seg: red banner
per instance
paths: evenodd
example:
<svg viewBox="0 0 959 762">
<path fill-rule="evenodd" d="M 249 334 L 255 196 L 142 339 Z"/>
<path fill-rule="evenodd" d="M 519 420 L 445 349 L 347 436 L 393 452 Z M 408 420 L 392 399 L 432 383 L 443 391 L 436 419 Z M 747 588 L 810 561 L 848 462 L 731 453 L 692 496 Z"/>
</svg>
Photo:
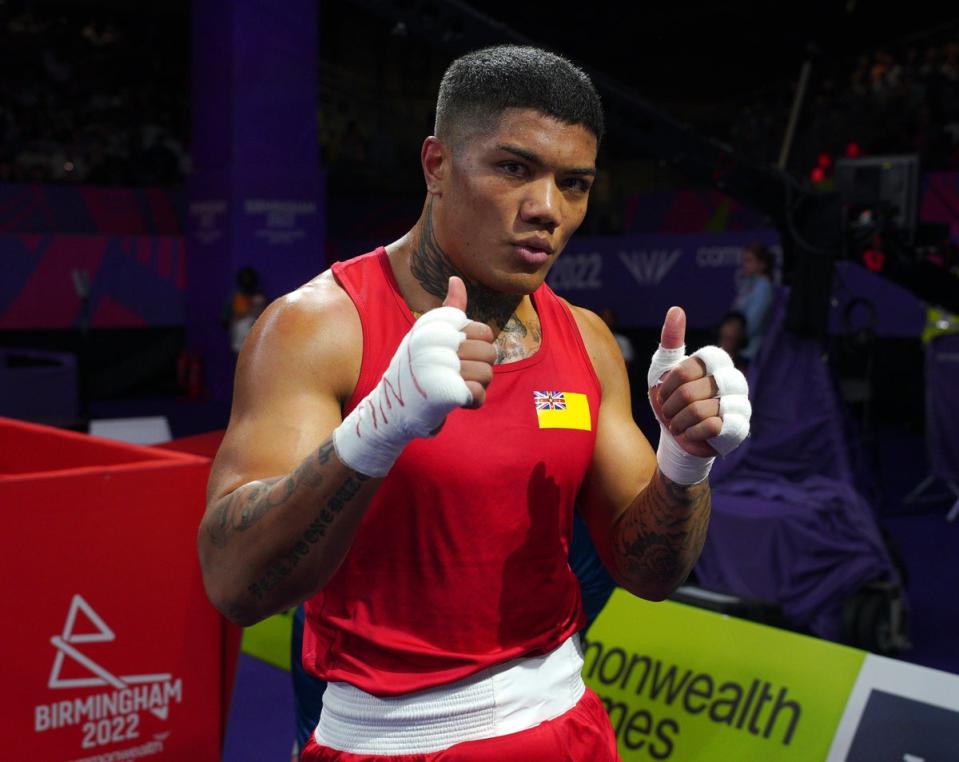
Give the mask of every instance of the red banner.
<svg viewBox="0 0 959 762">
<path fill-rule="evenodd" d="M 0 729 L 4 758 L 102 762 L 133 759 L 210 761 L 219 759 L 223 676 L 221 619 L 205 598 L 196 557 L 195 536 L 203 505 L 209 461 L 191 455 L 122 444 L 0 418 L 0 502 L 6 518 L 0 549 L 6 590 L 3 634 L 4 678 L 0 692 Z"/>
</svg>

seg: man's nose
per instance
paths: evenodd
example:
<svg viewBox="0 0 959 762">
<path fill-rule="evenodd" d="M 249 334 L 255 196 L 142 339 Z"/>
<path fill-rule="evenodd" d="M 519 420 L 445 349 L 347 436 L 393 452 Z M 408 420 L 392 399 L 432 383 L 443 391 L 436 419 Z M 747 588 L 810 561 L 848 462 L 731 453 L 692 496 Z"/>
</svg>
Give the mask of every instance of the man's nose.
<svg viewBox="0 0 959 762">
<path fill-rule="evenodd" d="M 559 191 L 552 177 L 543 177 L 527 185 L 527 192 L 521 207 L 521 215 L 524 221 L 552 229 L 560 223 L 560 209 L 561 197 Z"/>
</svg>

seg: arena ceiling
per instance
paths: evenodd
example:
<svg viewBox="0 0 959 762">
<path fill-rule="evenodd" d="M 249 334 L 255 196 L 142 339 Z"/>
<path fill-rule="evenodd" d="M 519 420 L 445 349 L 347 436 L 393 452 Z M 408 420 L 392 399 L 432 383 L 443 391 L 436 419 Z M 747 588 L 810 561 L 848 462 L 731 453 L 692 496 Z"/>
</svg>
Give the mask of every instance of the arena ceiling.
<svg viewBox="0 0 959 762">
<path fill-rule="evenodd" d="M 475 36 L 479 44 L 516 35 L 557 51 L 660 104 L 667 105 L 727 99 L 794 80 L 811 48 L 817 51 L 816 64 L 825 69 L 885 46 L 898 48 L 959 24 L 959 10 L 950 3 L 920 0 L 900 5 L 874 0 L 814 0 L 802 3 L 769 2 L 765 0 L 676 0 L 656 3 L 613 0 L 557 0 L 525 3 L 514 0 L 318 0 L 324 13 L 362 16 L 371 12 L 400 21 L 431 17 L 439 21 L 438 36 L 451 19 L 460 19 L 457 30 L 466 32 L 466 48 Z M 128 0 L 0 0 L 0 9 L 8 13 L 21 6 L 32 10 L 93 7 L 120 13 L 188 15 L 191 0 L 140 0 L 132 6 Z"/>
</svg>

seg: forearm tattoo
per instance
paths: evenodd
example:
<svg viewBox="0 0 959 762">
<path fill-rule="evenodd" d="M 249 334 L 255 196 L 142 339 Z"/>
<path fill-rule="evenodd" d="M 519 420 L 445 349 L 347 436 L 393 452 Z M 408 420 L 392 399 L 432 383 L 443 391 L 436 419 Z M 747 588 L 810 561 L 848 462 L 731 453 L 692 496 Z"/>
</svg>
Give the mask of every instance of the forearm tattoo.
<svg viewBox="0 0 959 762">
<path fill-rule="evenodd" d="M 307 556 L 322 536 L 324 537 L 339 515 L 359 493 L 364 482 L 372 478 L 362 473 L 353 473 L 345 479 L 302 534 L 300 539 L 287 553 L 273 563 L 262 577 L 248 587 L 248 591 L 259 600 L 287 576 L 291 574 L 303 558 Z"/>
<path fill-rule="evenodd" d="M 328 441 L 319 447 L 314 456 L 306 459 L 290 475 L 263 479 L 243 486 L 218 501 L 213 510 L 207 529 L 208 539 L 214 547 L 225 548 L 234 535 L 245 531 L 254 525 L 275 508 L 287 502 L 301 485 L 316 487 L 322 482 L 322 469 L 329 461 L 333 452 L 333 441 Z"/>
<path fill-rule="evenodd" d="M 688 486 L 676 484 L 657 471 L 649 486 L 641 493 L 636 502 L 625 514 L 617 530 L 615 541 L 621 571 L 627 579 L 673 585 L 678 585 L 686 578 L 698 557 L 704 543 L 710 515 L 711 492 L 707 481 Z"/>
</svg>

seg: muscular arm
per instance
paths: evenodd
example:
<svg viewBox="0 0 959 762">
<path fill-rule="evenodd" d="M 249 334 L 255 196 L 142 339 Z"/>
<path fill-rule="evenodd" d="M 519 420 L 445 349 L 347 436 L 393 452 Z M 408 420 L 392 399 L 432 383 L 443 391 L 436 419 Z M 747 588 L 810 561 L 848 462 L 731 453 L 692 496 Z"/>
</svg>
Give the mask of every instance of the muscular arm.
<svg viewBox="0 0 959 762">
<path fill-rule="evenodd" d="M 410 439 L 432 433 L 456 406 L 482 406 L 496 354 L 490 327 L 466 319 L 467 293 L 461 278 L 451 278 L 443 308 L 426 312 L 401 342 L 383 378 L 343 423 L 340 412 L 356 387 L 361 358 L 362 336 L 358 315 L 351 301 L 328 273 L 268 309 L 248 338 L 239 360 L 230 425 L 212 468 L 206 510 L 198 536 L 199 555 L 208 595 L 220 611 L 238 623 L 247 624 L 313 595 L 330 579 L 348 553 L 370 501 L 381 481 L 367 474 L 385 475 Z M 403 399 L 398 392 L 405 386 L 417 390 Z"/>
<path fill-rule="evenodd" d="M 604 563 L 618 583 L 636 595 L 657 601 L 665 598 L 686 578 L 699 557 L 705 539 L 710 509 L 710 493 L 707 480 L 691 486 L 676 485 L 659 471 L 652 448 L 632 419 L 629 384 L 622 358 L 614 339 L 600 319 L 588 311 L 573 309 L 602 387 L 602 401 L 597 424 L 597 439 L 593 459 L 580 495 L 579 508 Z"/>
<path fill-rule="evenodd" d="M 327 275 L 293 295 L 269 307 L 248 338 L 238 364 L 230 424 L 211 471 L 206 511 L 198 534 L 199 558 L 208 595 L 222 613 L 239 624 L 249 624 L 311 596 L 333 575 L 345 556 L 379 481 L 345 467 L 334 451 L 329 435 L 341 420 L 341 404 L 355 385 L 359 364 L 360 329 L 358 318 L 345 296 Z"/>
<path fill-rule="evenodd" d="M 248 482 L 209 503 L 199 537 L 200 558 L 208 594 L 218 609 L 234 622 L 245 626 L 304 600 L 321 588 L 338 568 L 350 546 L 378 481 L 349 469 L 339 461 L 328 438 L 290 473 Z"/>
</svg>

